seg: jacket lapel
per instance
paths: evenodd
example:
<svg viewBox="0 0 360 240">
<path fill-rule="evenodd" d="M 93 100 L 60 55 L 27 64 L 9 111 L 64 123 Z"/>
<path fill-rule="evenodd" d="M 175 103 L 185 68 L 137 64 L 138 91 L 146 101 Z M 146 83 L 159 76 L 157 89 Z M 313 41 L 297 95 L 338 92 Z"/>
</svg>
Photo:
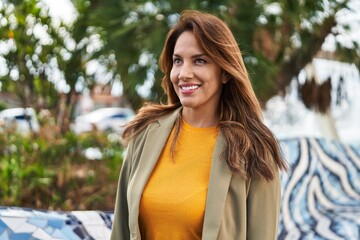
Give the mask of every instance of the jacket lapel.
<svg viewBox="0 0 360 240">
<path fill-rule="evenodd" d="M 222 153 L 225 149 L 226 143 L 224 138 L 220 132 L 217 140 L 212 161 L 208 191 L 207 196 L 203 229 L 202 234 L 202 239 L 206 240 L 209 239 L 216 239 L 219 231 L 221 222 L 221 218 L 223 211 L 232 174 L 230 170 Z"/>
<path fill-rule="evenodd" d="M 158 160 L 164 146 L 172 130 L 175 121 L 180 111 L 176 111 L 169 116 L 150 125 L 148 131 L 146 135 L 146 139 L 143 146 L 139 162 L 133 177 L 129 185 L 131 195 L 129 199 L 133 200 L 129 205 L 131 214 L 129 217 L 129 222 L 131 231 L 137 231 L 132 233 L 133 236 L 137 236 L 137 239 L 140 239 L 140 233 L 138 224 L 139 208 L 140 200 L 145 186 Z"/>
</svg>

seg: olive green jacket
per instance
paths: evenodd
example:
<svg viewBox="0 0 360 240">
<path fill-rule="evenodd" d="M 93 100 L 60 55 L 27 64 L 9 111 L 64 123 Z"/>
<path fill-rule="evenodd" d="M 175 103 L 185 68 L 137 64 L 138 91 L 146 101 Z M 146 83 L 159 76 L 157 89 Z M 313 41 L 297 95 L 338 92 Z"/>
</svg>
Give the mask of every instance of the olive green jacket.
<svg viewBox="0 0 360 240">
<path fill-rule="evenodd" d="M 241 240 L 249 239 L 258 240 L 270 240 L 277 239 L 277 233 L 280 204 L 280 186 L 279 173 L 271 183 L 261 179 L 245 180 L 237 174 L 230 171 L 222 154 L 226 143 L 223 137 L 219 132 L 213 156 L 208 190 L 202 236 L 206 240 L 230 240 L 234 239 Z M 111 240 L 137 240 L 141 239 L 138 222 L 140 198 L 147 181 L 158 159 L 172 129 L 179 110 L 170 115 L 151 124 L 142 132 L 129 142 L 126 155 L 120 175 L 117 193 Z"/>
</svg>

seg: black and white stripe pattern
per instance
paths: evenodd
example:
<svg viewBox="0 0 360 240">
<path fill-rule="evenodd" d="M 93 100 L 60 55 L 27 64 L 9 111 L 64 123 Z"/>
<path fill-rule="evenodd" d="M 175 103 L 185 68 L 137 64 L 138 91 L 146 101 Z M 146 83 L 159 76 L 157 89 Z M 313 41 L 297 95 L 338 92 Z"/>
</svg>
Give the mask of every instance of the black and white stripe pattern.
<svg viewBox="0 0 360 240">
<path fill-rule="evenodd" d="M 291 166 L 289 173 L 282 173 L 281 177 L 282 185 L 282 200 L 279 233 L 279 239 L 291 240 L 300 239 L 343 239 L 356 240 L 360 239 L 360 149 L 353 146 L 341 144 L 335 141 L 319 139 L 301 138 L 303 139 L 289 139 L 281 141 L 281 146 L 285 157 Z"/>
</svg>

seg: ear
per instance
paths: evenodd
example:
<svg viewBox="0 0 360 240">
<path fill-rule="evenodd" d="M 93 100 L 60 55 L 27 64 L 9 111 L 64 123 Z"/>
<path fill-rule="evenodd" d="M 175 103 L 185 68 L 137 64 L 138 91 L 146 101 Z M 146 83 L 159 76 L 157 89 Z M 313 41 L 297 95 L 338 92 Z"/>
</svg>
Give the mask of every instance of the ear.
<svg viewBox="0 0 360 240">
<path fill-rule="evenodd" d="M 222 76 L 221 80 L 223 84 L 225 84 L 231 79 L 231 75 L 227 73 L 227 72 L 223 70 L 222 72 Z"/>
</svg>

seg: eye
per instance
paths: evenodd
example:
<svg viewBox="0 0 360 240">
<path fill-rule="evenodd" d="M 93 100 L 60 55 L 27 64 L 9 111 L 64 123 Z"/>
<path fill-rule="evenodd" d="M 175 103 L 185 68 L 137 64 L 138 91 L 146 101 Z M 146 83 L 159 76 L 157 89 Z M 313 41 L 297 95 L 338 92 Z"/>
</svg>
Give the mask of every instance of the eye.
<svg viewBox="0 0 360 240">
<path fill-rule="evenodd" d="M 180 58 L 174 58 L 173 60 L 173 64 L 176 65 L 180 65 L 182 62 Z"/>
<path fill-rule="evenodd" d="M 202 65 L 207 63 L 204 59 L 200 58 L 196 58 L 198 59 L 195 59 L 195 63 L 198 64 Z"/>
</svg>

